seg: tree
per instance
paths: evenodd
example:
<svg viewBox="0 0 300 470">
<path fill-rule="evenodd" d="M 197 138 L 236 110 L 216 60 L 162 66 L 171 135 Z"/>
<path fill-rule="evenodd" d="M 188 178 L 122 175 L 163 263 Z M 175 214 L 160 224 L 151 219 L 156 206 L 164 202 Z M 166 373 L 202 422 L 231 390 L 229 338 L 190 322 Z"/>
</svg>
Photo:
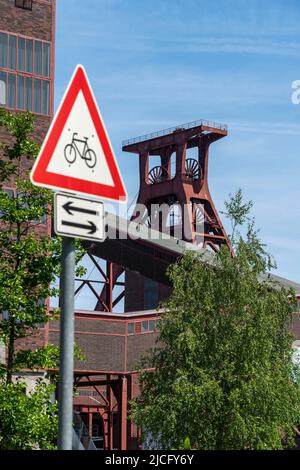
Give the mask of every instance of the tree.
<svg viewBox="0 0 300 470">
<path fill-rule="evenodd" d="M 51 399 L 54 389 L 53 384 L 40 381 L 31 392 L 26 392 L 26 387 L 24 383 L 20 381 L 16 383 L 0 386 L 0 450 L 53 449 L 57 446 L 55 444 L 58 426 L 57 403 Z"/>
<path fill-rule="evenodd" d="M 254 222 L 249 220 L 245 238 L 238 234 L 235 245 L 235 256 L 231 256 L 227 247 L 223 247 L 218 255 L 213 256 L 210 263 L 205 262 L 202 255 L 188 252 L 168 270 L 173 287 L 171 297 L 163 306 L 159 328 L 159 343 L 142 361 L 140 378 L 141 394 L 132 404 L 132 417 L 141 428 L 145 437 L 150 438 L 164 449 L 180 447 L 188 435 L 192 449 L 281 449 L 294 444 L 295 427 L 300 421 L 300 399 L 299 378 L 292 361 L 292 337 L 289 329 L 291 317 L 295 304 L 294 293 L 283 288 L 274 282 L 267 272 L 272 263 L 254 228 Z M 236 203 L 233 195 L 227 207 L 233 215 L 231 202 Z M 232 221 L 235 228 L 239 225 Z"/>
<path fill-rule="evenodd" d="M 19 380 L 15 383 L 16 374 L 23 368 L 32 370 L 57 365 L 58 348 L 52 345 L 38 348 L 34 351 L 25 350 L 20 347 L 20 340 L 28 336 L 51 319 L 46 305 L 45 300 L 58 294 L 58 290 L 50 286 L 60 273 L 61 240 L 47 235 L 46 231 L 38 229 L 43 219 L 50 213 L 52 205 L 52 192 L 33 186 L 29 180 L 28 173 L 32 160 L 37 156 L 39 145 L 30 137 L 34 130 L 34 116 L 29 113 L 12 113 L 0 108 L 0 129 L 11 137 L 1 144 L 3 157 L 0 161 L 0 188 L 8 184 L 15 188 L 13 195 L 4 189 L 0 191 L 0 328 L 1 339 L 7 350 L 7 361 L 0 366 L 0 408 L 6 410 L 5 415 L 0 414 L 0 448 L 20 448 L 23 438 L 24 448 L 34 447 L 47 448 L 52 447 L 57 431 L 57 415 L 49 397 L 53 390 L 49 381 L 42 381 L 31 393 L 24 395 L 24 382 Z M 77 250 L 77 262 L 81 259 L 85 253 L 81 250 Z M 85 270 L 79 265 L 76 275 L 81 275 Z M 45 424 L 49 431 L 43 429 Z"/>
<path fill-rule="evenodd" d="M 37 230 L 42 218 L 49 214 L 49 208 L 52 202 L 52 196 L 49 191 L 35 187 L 28 181 L 28 160 L 34 159 L 40 147 L 28 136 L 33 132 L 33 116 L 27 113 L 14 114 L 1 109 L 0 120 L 1 127 L 7 130 L 12 138 L 11 143 L 3 145 L 4 158 L 1 162 L 0 180 L 2 184 L 8 181 L 15 185 L 15 192 L 13 196 L 4 190 L 0 192 L 1 223 L 0 238 L 0 310 L 2 314 L 0 325 L 2 339 L 7 347 L 6 380 L 7 384 L 11 383 L 14 369 L 16 340 L 25 337 L 41 324 L 45 323 L 49 320 L 45 302 L 46 298 L 57 293 L 50 286 L 59 269 L 60 253 L 59 241 L 48 236 L 44 233 L 40 236 Z"/>
<path fill-rule="evenodd" d="M 224 204 L 226 211 L 220 211 L 231 221 L 231 227 L 232 231 L 230 236 L 232 245 L 236 243 L 236 237 L 239 237 L 240 233 L 236 234 L 237 228 L 245 225 L 245 223 L 250 221 L 249 214 L 250 211 L 253 206 L 253 201 L 244 202 L 243 199 L 242 189 L 240 187 L 234 195 L 229 194 L 229 200 L 224 202 Z"/>
</svg>

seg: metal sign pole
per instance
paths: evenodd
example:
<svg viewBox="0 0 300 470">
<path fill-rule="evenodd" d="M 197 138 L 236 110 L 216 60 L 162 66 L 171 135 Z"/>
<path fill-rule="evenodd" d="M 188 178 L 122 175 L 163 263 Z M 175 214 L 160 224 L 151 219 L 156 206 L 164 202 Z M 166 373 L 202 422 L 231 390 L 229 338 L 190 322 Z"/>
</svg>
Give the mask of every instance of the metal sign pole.
<svg viewBox="0 0 300 470">
<path fill-rule="evenodd" d="M 60 332 L 60 367 L 59 390 L 59 431 L 58 446 L 59 450 L 72 450 L 73 414 L 73 380 L 74 358 L 74 290 L 75 282 L 74 278 L 75 274 L 75 242 L 74 238 L 62 237 L 62 262 L 61 285 L 61 309 Z"/>
</svg>

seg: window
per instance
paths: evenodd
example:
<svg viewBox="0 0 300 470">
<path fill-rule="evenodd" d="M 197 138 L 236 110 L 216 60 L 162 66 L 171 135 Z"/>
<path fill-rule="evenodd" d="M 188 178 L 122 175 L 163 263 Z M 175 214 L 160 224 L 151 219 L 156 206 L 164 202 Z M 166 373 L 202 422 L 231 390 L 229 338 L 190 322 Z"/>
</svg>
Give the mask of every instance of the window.
<svg viewBox="0 0 300 470">
<path fill-rule="evenodd" d="M 50 77 L 50 72 L 51 52 L 49 43 L 2 32 L 0 32 L 0 67 L 14 71 L 14 73 L 10 73 L 6 70 L 0 70 L 0 106 L 6 106 L 10 109 L 25 110 L 45 115 L 49 115 L 50 111 L 50 81 L 42 78 L 45 77 Z M 35 79 L 34 75 L 38 75 Z M 25 75 L 25 73 L 32 76 Z"/>
<path fill-rule="evenodd" d="M 26 194 L 21 192 L 17 192 L 18 203 L 20 208 L 22 208 L 26 210 L 29 210 L 33 208 L 30 205 L 29 201 L 26 200 Z M 27 214 L 26 219 L 29 222 L 36 224 L 46 224 L 47 222 L 47 218 L 46 207 L 45 209 L 45 213 L 41 216 L 34 219 L 30 219 L 30 214 Z M 44 299 L 40 299 L 38 303 L 40 305 L 44 305 L 45 301 Z M 42 208 L 41 204 L 40 205 Z"/>
<path fill-rule="evenodd" d="M 38 41 L 35 41 L 34 58 L 34 73 L 37 75 L 42 75 L 42 42 Z"/>
<path fill-rule="evenodd" d="M 34 223 L 37 224 L 46 224 L 47 222 L 47 207 L 44 206 L 45 211 L 42 216 L 39 217 L 34 220 Z M 42 208 L 42 205 L 41 206 Z"/>
<path fill-rule="evenodd" d="M 7 84 L 6 86 L 7 78 L 7 73 L 5 72 L 0 71 L 0 106 L 6 106 L 6 92 Z"/>
<path fill-rule="evenodd" d="M 14 191 L 13 189 L 5 188 L 1 188 L 1 191 L 5 193 L 6 193 L 9 198 L 13 198 L 14 196 Z M 4 213 L 0 208 L 0 217 L 2 217 Z"/>
<path fill-rule="evenodd" d="M 48 77 L 50 76 L 50 45 L 47 43 L 43 43 L 43 76 Z"/>
<path fill-rule="evenodd" d="M 159 300 L 159 286 L 157 282 L 151 279 L 145 277 L 144 280 L 144 309 L 147 310 L 154 309 L 157 307 Z"/>
<path fill-rule="evenodd" d="M 50 82 L 45 80 L 35 79 L 21 75 L 0 71 L 0 106 L 6 106 L 11 109 L 24 110 L 32 111 L 40 114 L 49 115 L 50 109 L 49 102 L 50 104 Z"/>
<path fill-rule="evenodd" d="M 9 68 L 12 70 L 17 70 L 22 72 L 33 73 L 40 76 L 49 77 L 50 75 L 50 44 L 43 41 L 35 41 L 35 40 L 1 32 L 0 33 L 0 67 Z M 34 63 L 34 72 L 33 69 L 33 61 Z"/>
<path fill-rule="evenodd" d="M 9 58 L 8 67 L 11 69 L 16 70 L 17 66 L 17 56 L 16 52 L 17 48 L 17 37 L 12 35 L 9 35 Z"/>
<path fill-rule="evenodd" d="M 156 321 L 154 320 L 144 320 L 146 321 L 142 321 L 142 327 L 141 331 L 144 332 L 154 332 L 156 329 Z"/>
<path fill-rule="evenodd" d="M 20 38 L 19 36 L 18 41 L 18 70 L 21 71 L 25 71 L 25 38 Z"/>
<path fill-rule="evenodd" d="M 0 67 L 7 67 L 7 60 L 8 42 L 8 35 L 5 33 L 0 32 Z"/>
<path fill-rule="evenodd" d="M 41 113 L 41 80 L 37 79 L 35 79 L 34 82 L 34 112 L 39 113 Z"/>
<path fill-rule="evenodd" d="M 32 10 L 32 0 L 15 0 L 15 6 L 26 10 Z"/>
<path fill-rule="evenodd" d="M 42 224 L 45 225 L 47 222 L 47 213 L 45 213 L 38 219 L 34 221 L 38 224 Z"/>
<path fill-rule="evenodd" d="M 129 334 L 133 334 L 134 332 L 134 323 L 128 323 L 127 326 L 127 333 Z"/>
<path fill-rule="evenodd" d="M 26 72 L 29 73 L 33 73 L 33 40 L 29 39 L 26 39 Z"/>
<path fill-rule="evenodd" d="M 4 188 L 1 190 L 7 194 L 9 198 L 13 198 L 14 196 L 14 190 L 9 188 Z"/>
<path fill-rule="evenodd" d="M 49 82 L 44 80 L 42 82 L 42 114 L 48 115 L 49 113 L 49 100 L 50 96 L 49 89 Z"/>
<path fill-rule="evenodd" d="M 15 100 L 16 98 L 16 75 L 12 74 L 8 74 L 8 107 L 11 108 L 15 108 L 16 106 Z"/>
<path fill-rule="evenodd" d="M 17 108 L 21 110 L 24 110 L 25 100 L 24 85 L 25 81 L 23 76 L 18 76 L 17 96 Z"/>
<path fill-rule="evenodd" d="M 25 95 L 26 105 L 25 103 L 26 110 L 31 111 L 32 111 L 32 87 L 33 83 L 32 78 L 30 78 L 26 77 L 25 88 Z"/>
</svg>

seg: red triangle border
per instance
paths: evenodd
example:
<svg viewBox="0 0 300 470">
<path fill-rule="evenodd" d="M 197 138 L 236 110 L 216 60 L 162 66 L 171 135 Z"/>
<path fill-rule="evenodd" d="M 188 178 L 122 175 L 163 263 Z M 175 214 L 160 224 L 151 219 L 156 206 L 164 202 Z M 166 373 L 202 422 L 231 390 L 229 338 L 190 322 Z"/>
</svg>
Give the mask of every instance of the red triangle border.
<svg viewBox="0 0 300 470">
<path fill-rule="evenodd" d="M 46 137 L 37 160 L 33 168 L 30 176 L 32 183 L 41 186 L 60 189 L 70 192 L 80 193 L 106 199 L 125 202 L 127 197 L 124 185 L 120 175 L 118 167 L 98 108 L 87 78 L 84 68 L 79 65 L 76 69 L 60 106 L 54 118 Z M 82 91 L 105 156 L 110 171 L 114 186 L 110 186 L 103 184 L 88 181 L 47 171 L 48 166 L 64 128 L 69 115 L 80 91 Z"/>
</svg>

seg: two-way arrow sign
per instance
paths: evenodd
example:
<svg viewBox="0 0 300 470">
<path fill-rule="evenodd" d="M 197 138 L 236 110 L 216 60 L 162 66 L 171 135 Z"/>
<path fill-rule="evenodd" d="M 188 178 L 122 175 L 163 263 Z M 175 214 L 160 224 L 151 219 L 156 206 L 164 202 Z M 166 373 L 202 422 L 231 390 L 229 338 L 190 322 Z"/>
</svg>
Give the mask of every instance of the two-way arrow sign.
<svg viewBox="0 0 300 470">
<path fill-rule="evenodd" d="M 61 193 L 57 193 L 55 196 L 54 213 L 54 229 L 56 234 L 76 238 L 102 241 L 104 238 L 104 208 L 102 202 L 92 200 Z"/>
</svg>

